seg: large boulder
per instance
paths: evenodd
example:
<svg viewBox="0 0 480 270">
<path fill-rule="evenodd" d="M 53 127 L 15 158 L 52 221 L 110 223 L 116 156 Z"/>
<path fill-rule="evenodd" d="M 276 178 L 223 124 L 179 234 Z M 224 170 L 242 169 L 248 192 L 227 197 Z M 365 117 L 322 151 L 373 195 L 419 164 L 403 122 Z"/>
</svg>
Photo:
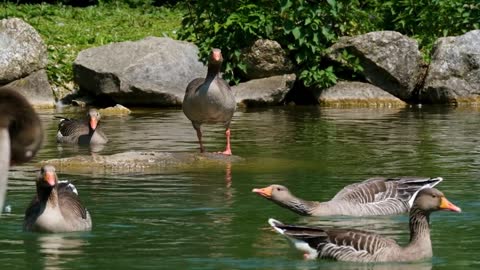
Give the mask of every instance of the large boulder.
<svg viewBox="0 0 480 270">
<path fill-rule="evenodd" d="M 251 80 L 232 87 L 236 100 L 238 104 L 250 107 L 251 106 L 278 105 L 284 101 L 286 95 L 292 88 L 296 78 L 295 74 L 285 74 L 287 75 L 274 76 L 267 78 Z"/>
<path fill-rule="evenodd" d="M 251 47 L 244 50 L 242 56 L 246 64 L 246 72 L 245 77 L 248 79 L 255 79 L 268 77 L 290 73 L 292 73 L 294 68 L 293 64 L 287 56 L 285 51 L 282 48 L 278 42 L 272 40 L 262 39 L 258 39 Z"/>
<path fill-rule="evenodd" d="M 475 30 L 457 37 L 447 37 L 438 39 L 435 45 L 431 63 L 429 67 L 427 76 L 425 80 L 424 86 L 420 93 L 421 101 L 427 103 L 451 103 L 455 104 L 464 103 L 480 103 L 480 30 Z"/>
<path fill-rule="evenodd" d="M 25 77 L 11 82 L 7 85 L 12 87 L 17 90 L 24 95 L 31 104 L 36 107 L 47 108 L 54 107 L 55 103 L 52 90 L 50 85 L 48 79 L 46 71 L 43 68 L 42 70 L 36 71 Z"/>
<path fill-rule="evenodd" d="M 0 85 L 25 77 L 30 74 L 46 67 L 47 61 L 47 51 L 42 39 L 36 30 L 31 26 L 22 20 L 17 18 L 0 20 Z"/>
<path fill-rule="evenodd" d="M 314 93 L 319 103 L 324 106 L 335 107 L 402 107 L 406 105 L 406 103 L 398 98 L 380 88 L 370 84 L 361 82 L 348 82 L 338 82 L 335 86 L 325 89 L 317 89 Z"/>
<path fill-rule="evenodd" d="M 138 41 L 114 43 L 104 46 L 88 49 L 80 52 L 75 61 L 73 66 L 75 82 L 80 86 L 81 90 L 85 90 L 96 95 L 107 95 L 116 102 L 126 105 L 144 105 L 177 106 L 182 104 L 186 87 L 191 80 L 200 77 L 206 77 L 206 66 L 198 60 L 198 48 L 192 44 L 167 38 L 149 37 Z"/>
<path fill-rule="evenodd" d="M 362 74 L 369 82 L 381 88 L 395 96 L 405 101 L 415 100 L 414 90 L 421 81 L 424 75 L 423 63 L 421 55 L 416 41 L 397 32 L 391 31 L 380 31 L 352 37 L 341 37 L 336 44 L 329 48 L 328 58 L 341 64 L 345 64 L 341 56 L 344 49 L 358 58 L 363 69 Z"/>
</svg>

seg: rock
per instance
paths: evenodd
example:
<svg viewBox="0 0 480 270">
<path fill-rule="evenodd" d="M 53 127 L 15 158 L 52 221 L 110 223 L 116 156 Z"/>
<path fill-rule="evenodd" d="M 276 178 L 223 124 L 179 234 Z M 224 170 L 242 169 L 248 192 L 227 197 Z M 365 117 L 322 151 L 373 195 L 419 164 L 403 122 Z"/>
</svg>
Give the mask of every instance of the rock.
<svg viewBox="0 0 480 270">
<path fill-rule="evenodd" d="M 0 84 L 6 84 L 12 81 L 25 77 L 34 72 L 45 68 L 47 63 L 47 52 L 46 47 L 37 31 L 31 26 L 22 20 L 17 18 L 0 20 Z"/>
<path fill-rule="evenodd" d="M 57 159 L 44 160 L 39 163 L 44 164 L 49 164 L 54 165 L 60 172 L 77 173 L 107 173 L 112 174 L 119 173 L 142 172 L 152 172 L 174 168 L 189 167 L 197 165 L 202 166 L 224 164 L 235 162 L 243 161 L 243 159 L 237 156 L 225 156 L 221 154 L 209 153 L 202 154 L 198 153 L 172 152 L 140 152 L 133 151 L 109 155 L 101 155 L 79 156 Z"/>
<path fill-rule="evenodd" d="M 315 91 L 319 104 L 332 107 L 400 107 L 407 106 L 405 102 L 378 87 L 367 83 L 357 82 L 339 82 L 335 86 L 325 89 Z"/>
<path fill-rule="evenodd" d="M 425 103 L 451 103 L 455 104 L 468 103 L 473 103 L 480 104 L 480 30 L 475 30 L 457 37 L 447 37 L 438 39 L 434 46 L 433 56 L 428 71 L 423 88 L 420 92 L 420 100 Z"/>
<path fill-rule="evenodd" d="M 249 48 L 244 50 L 242 56 L 246 64 L 247 71 L 245 75 L 246 79 L 256 79 L 292 73 L 294 68 L 293 64 L 287 56 L 285 51 L 281 47 L 279 43 L 273 40 L 259 39 Z"/>
<path fill-rule="evenodd" d="M 51 88 L 48 79 L 46 71 L 43 69 L 32 73 L 24 78 L 18 79 L 7 84 L 7 86 L 10 86 L 16 89 L 25 96 L 30 103 L 35 107 L 40 108 L 52 108 L 55 106 L 55 102 Z"/>
<path fill-rule="evenodd" d="M 267 78 L 252 80 L 232 87 L 235 97 L 237 103 L 248 107 L 252 106 L 275 105 L 281 104 L 284 100 L 286 95 L 292 88 L 296 78 L 295 74 L 286 74 L 288 75 L 275 76 Z"/>
<path fill-rule="evenodd" d="M 410 101 L 418 98 L 414 95 L 414 90 L 420 83 L 423 78 L 423 61 L 416 41 L 397 32 L 389 31 L 379 31 L 353 37 L 341 37 L 336 44 L 329 48 L 328 58 L 341 64 L 344 62 L 341 57 L 342 51 L 345 50 L 359 58 L 361 66 L 365 69 L 360 73 L 371 83 L 381 88 L 395 96 L 405 101 Z"/>
<path fill-rule="evenodd" d="M 75 82 L 80 86 L 81 90 L 85 90 L 96 95 L 107 95 L 116 102 L 126 105 L 143 105 L 178 106 L 182 104 L 186 87 L 191 80 L 198 77 L 206 77 L 206 68 L 198 59 L 198 48 L 193 44 L 166 38 L 149 37 L 138 41 L 114 43 L 104 46 L 88 49 L 80 52 L 75 61 L 73 66 Z"/>
<path fill-rule="evenodd" d="M 116 116 L 129 115 L 131 112 L 131 110 L 127 108 L 122 105 L 118 104 L 117 103 L 114 107 L 110 107 L 101 109 L 99 109 L 100 114 L 103 116 Z"/>
</svg>

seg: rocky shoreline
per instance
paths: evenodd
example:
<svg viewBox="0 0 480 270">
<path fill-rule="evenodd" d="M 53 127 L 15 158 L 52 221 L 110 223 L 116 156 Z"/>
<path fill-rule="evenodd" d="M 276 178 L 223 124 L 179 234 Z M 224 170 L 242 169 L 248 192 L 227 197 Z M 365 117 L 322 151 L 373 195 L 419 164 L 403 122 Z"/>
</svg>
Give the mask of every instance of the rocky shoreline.
<svg viewBox="0 0 480 270">
<path fill-rule="evenodd" d="M 400 107 L 414 104 L 479 105 L 480 98 L 480 30 L 474 30 L 460 36 L 439 38 L 435 44 L 430 64 L 425 63 L 415 40 L 394 31 L 379 31 L 357 36 L 340 38 L 328 51 L 326 58 L 336 65 L 343 65 L 342 52 L 346 51 L 358 58 L 363 70 L 359 72 L 363 79 L 358 81 L 339 81 L 335 86 L 324 89 L 311 88 L 299 90 L 294 66 L 278 43 L 270 40 L 258 40 L 251 47 L 244 50 L 248 81 L 232 87 L 238 105 L 247 107 L 281 105 L 289 103 L 297 103 L 299 92 L 305 91 L 302 103 L 339 107 Z M 129 107 L 144 106 L 166 107 L 181 106 L 186 86 L 193 78 L 206 76 L 206 67 L 198 58 L 198 48 L 193 44 L 168 38 L 148 37 L 141 40 L 114 43 L 81 51 L 73 64 L 74 72 L 74 82 L 80 90 L 72 96 L 55 99 L 45 71 L 47 60 L 46 46 L 35 29 L 19 18 L 0 20 L 0 34 L 7 39 L 0 44 L 0 85 L 18 86 L 35 107 L 53 107 L 58 99 L 70 104 L 74 98 L 84 105 L 94 102 L 109 104 L 119 103 Z"/>
</svg>

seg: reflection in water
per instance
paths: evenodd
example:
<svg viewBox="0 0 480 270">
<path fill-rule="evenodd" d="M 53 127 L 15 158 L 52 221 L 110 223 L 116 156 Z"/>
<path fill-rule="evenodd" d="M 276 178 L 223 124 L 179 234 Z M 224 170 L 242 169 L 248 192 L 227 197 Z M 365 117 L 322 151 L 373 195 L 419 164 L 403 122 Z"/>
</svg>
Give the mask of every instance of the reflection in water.
<svg viewBox="0 0 480 270">
<path fill-rule="evenodd" d="M 25 245 L 28 245 L 30 250 L 35 248 L 32 248 L 38 246 L 38 255 L 43 262 L 43 269 L 48 270 L 58 270 L 65 269 L 65 264 L 70 263 L 75 260 L 75 258 L 83 253 L 83 247 L 87 244 L 85 240 L 74 234 L 69 235 L 61 234 L 42 234 L 37 237 L 35 242 L 26 242 Z"/>
</svg>

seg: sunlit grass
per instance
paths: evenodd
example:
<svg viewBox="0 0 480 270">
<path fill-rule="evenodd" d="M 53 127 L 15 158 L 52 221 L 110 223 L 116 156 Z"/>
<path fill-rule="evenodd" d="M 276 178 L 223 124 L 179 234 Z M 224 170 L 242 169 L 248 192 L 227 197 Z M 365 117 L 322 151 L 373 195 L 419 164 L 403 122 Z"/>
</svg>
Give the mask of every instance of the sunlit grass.
<svg viewBox="0 0 480 270">
<path fill-rule="evenodd" d="M 79 51 L 87 48 L 100 46 L 113 42 L 141 39 L 148 36 L 166 36 L 174 38 L 181 24 L 183 9 L 179 7 L 151 7 L 133 8 L 123 5 L 112 4 L 93 6 L 82 8 L 60 5 L 39 4 L 31 5 L 17 5 L 9 3 L 0 3 L 0 19 L 14 17 L 19 17 L 34 27 L 41 35 L 48 48 L 49 60 L 47 70 L 51 83 L 61 86 L 73 80 L 72 64 Z"/>
</svg>

